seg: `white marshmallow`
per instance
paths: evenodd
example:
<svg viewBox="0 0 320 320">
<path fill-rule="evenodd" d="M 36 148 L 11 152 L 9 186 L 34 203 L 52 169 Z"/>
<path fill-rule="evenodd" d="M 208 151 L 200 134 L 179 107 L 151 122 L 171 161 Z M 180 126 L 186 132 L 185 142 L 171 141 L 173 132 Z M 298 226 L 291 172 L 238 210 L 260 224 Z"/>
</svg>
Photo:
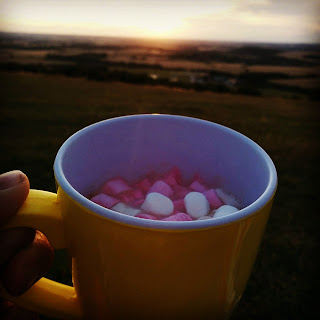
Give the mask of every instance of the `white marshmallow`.
<svg viewBox="0 0 320 320">
<path fill-rule="evenodd" d="M 197 219 L 198 220 L 206 220 L 214 218 L 211 216 L 206 215 L 204 216 L 203 216 Z"/>
<path fill-rule="evenodd" d="M 213 217 L 214 218 L 222 217 L 233 213 L 239 210 L 236 207 L 228 205 L 224 205 L 220 207 L 215 211 L 215 213 Z"/>
<path fill-rule="evenodd" d="M 190 192 L 185 196 L 184 201 L 185 207 L 187 212 L 193 219 L 197 219 L 201 217 L 206 216 L 209 212 L 210 209 L 208 200 L 206 198 L 202 193 L 198 192 Z"/>
<path fill-rule="evenodd" d="M 147 196 L 141 207 L 141 209 L 149 213 L 151 213 L 162 216 L 167 216 L 174 212 L 174 207 L 173 203 L 170 198 L 167 197 L 159 193 L 155 192 L 150 192 Z"/>
<path fill-rule="evenodd" d="M 234 206 L 235 207 L 239 208 L 241 207 L 241 203 L 240 202 L 237 198 L 230 193 L 228 193 L 223 190 L 219 188 L 216 188 L 215 190 L 218 196 L 222 202 L 226 205 Z"/>
<path fill-rule="evenodd" d="M 143 212 L 140 209 L 134 208 L 127 205 L 123 203 L 119 202 L 111 208 L 111 209 L 120 213 L 121 213 L 132 216 L 137 216 L 135 215 L 140 214 Z"/>
</svg>

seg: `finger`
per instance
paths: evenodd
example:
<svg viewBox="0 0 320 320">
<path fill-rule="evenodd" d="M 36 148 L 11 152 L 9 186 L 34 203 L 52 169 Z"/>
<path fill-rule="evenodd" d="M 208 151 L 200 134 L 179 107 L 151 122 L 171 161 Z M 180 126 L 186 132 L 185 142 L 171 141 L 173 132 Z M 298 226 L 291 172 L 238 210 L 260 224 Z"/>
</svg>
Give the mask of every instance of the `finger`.
<svg viewBox="0 0 320 320">
<path fill-rule="evenodd" d="M 0 231 L 0 265 L 4 264 L 18 252 L 32 243 L 34 239 L 35 235 L 35 230 L 31 228 L 21 227 L 17 227 L 19 228 L 15 228 L 5 229 Z"/>
<path fill-rule="evenodd" d="M 21 206 L 27 197 L 29 192 L 30 185 L 27 176 L 19 170 L 15 170 L 0 175 L 0 225 L 2 225 L 8 221 L 17 211 Z"/>
<path fill-rule="evenodd" d="M 38 320 L 39 318 L 36 314 L 32 312 L 22 308 L 15 305 L 11 302 L 3 300 L 1 300 L 0 303 L 0 313 L 1 319 L 6 320 Z"/>
<path fill-rule="evenodd" d="M 54 251 L 46 237 L 41 232 L 37 231 L 33 242 L 23 250 L 17 253 L 8 263 L 3 266 L 3 270 L 1 276 L 3 285 L 7 289 L 8 293 L 15 296 L 23 293 L 28 289 L 48 271 L 53 260 Z"/>
</svg>

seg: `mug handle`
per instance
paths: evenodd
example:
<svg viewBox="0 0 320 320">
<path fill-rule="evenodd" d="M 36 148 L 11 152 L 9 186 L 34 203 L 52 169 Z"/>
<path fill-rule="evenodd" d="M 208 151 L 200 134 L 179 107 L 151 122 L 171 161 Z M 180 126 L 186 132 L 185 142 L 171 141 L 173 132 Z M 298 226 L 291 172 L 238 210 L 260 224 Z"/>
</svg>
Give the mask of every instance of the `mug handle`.
<svg viewBox="0 0 320 320">
<path fill-rule="evenodd" d="M 79 300 L 76 294 L 74 287 L 62 284 L 45 278 L 42 278 L 22 295 L 17 297 L 10 296 L 2 286 L 0 286 L 0 296 L 15 303 L 20 306 L 47 316 L 68 319 L 82 319 L 82 312 Z M 27 198 L 15 217 L 9 221 L 9 223 L 3 228 L 18 227 L 31 227 L 44 233 L 52 246 L 56 249 L 66 248 L 63 230 L 62 217 L 60 211 L 59 203 L 57 200 L 57 194 L 45 191 L 31 189 Z"/>
</svg>

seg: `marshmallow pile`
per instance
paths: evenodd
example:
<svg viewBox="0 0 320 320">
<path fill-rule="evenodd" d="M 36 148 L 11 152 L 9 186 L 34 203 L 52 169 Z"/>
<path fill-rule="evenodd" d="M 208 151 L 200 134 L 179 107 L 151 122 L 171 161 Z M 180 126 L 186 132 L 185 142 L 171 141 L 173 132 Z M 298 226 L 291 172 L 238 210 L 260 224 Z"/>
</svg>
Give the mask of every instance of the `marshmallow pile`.
<svg viewBox="0 0 320 320">
<path fill-rule="evenodd" d="M 241 206 L 240 202 L 232 195 L 219 188 L 213 188 L 207 185 L 200 175 L 196 174 L 190 184 L 183 183 L 180 171 L 176 166 L 164 174 L 160 175 L 151 172 L 139 181 L 134 183 L 129 183 L 124 177 L 114 177 L 106 181 L 98 192 L 89 199 L 97 204 L 120 213 L 140 218 L 147 219 L 169 221 L 188 221 L 210 219 L 224 216 L 238 211 Z"/>
</svg>

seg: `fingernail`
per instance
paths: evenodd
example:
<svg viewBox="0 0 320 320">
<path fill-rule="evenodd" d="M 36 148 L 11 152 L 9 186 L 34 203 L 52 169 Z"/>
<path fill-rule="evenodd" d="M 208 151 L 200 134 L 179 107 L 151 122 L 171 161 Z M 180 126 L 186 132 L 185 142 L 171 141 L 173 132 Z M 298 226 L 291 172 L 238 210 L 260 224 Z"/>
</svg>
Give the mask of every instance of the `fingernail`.
<svg viewBox="0 0 320 320">
<path fill-rule="evenodd" d="M 25 180 L 26 182 L 26 177 L 24 173 L 23 173 L 19 170 L 12 170 L 14 171 L 7 172 L 0 175 L 0 190 L 5 190 L 24 182 Z"/>
</svg>

